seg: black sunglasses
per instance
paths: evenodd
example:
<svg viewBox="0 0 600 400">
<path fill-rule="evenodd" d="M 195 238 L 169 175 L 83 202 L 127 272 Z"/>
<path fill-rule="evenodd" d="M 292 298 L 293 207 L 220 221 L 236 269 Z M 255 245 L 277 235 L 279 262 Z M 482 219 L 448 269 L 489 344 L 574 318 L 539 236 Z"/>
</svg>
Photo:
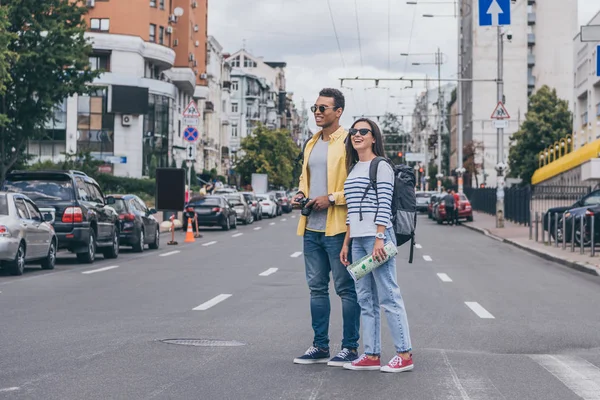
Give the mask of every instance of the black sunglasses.
<svg viewBox="0 0 600 400">
<path fill-rule="evenodd" d="M 348 132 L 352 136 L 357 135 L 355 134 L 360 133 L 360 135 L 365 136 L 370 132 L 372 133 L 372 131 L 371 130 L 366 128 L 358 129 L 354 128 L 350 128 Z"/>
<path fill-rule="evenodd" d="M 312 113 L 314 113 L 318 110 L 322 113 L 324 113 L 326 109 L 331 109 L 329 108 L 336 109 L 336 107 L 334 106 L 327 106 L 319 105 L 321 106 L 314 105 L 310 107 Z"/>
</svg>

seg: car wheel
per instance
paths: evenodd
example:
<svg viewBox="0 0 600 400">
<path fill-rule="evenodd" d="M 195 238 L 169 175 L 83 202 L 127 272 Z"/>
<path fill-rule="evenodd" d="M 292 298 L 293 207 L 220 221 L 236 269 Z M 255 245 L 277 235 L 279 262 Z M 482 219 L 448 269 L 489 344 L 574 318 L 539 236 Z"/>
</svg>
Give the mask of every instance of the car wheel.
<svg viewBox="0 0 600 400">
<path fill-rule="evenodd" d="M 466 218 L 467 222 L 473 222 L 474 218 L 473 220 L 473 216 L 469 216 Z"/>
<path fill-rule="evenodd" d="M 50 244 L 47 256 L 42 260 L 41 265 L 42 269 L 48 270 L 52 270 L 55 268 L 56 258 L 56 241 L 52 240 Z"/>
<path fill-rule="evenodd" d="M 234 217 L 234 221 L 232 227 L 232 229 L 237 229 L 237 217 L 238 216 Z"/>
<path fill-rule="evenodd" d="M 117 228 L 115 226 L 113 234 L 112 245 L 108 248 L 103 251 L 103 254 L 105 258 L 110 259 L 114 259 L 118 257 L 119 253 L 119 232 Z"/>
<path fill-rule="evenodd" d="M 249 215 L 248 224 L 252 224 L 254 221 L 254 215 L 252 214 Z"/>
<path fill-rule="evenodd" d="M 150 244 L 149 243 L 149 248 L 155 250 L 159 248 L 160 242 L 160 229 L 158 225 L 157 224 L 156 229 L 154 241 Z"/>
<path fill-rule="evenodd" d="M 133 250 L 136 252 L 142 252 L 144 251 L 145 237 L 144 229 L 141 229 L 138 237 L 136 241 L 133 246 Z"/>
<path fill-rule="evenodd" d="M 77 259 L 79 263 L 90 264 L 94 262 L 96 254 L 96 241 L 94 229 L 90 229 L 88 246 L 87 247 L 87 251 L 82 253 L 77 253 Z"/>
<path fill-rule="evenodd" d="M 26 250 L 25 245 L 22 241 L 19 246 L 14 260 L 9 263 L 9 267 L 12 275 L 18 276 L 23 275 L 24 271 L 25 264 Z"/>
<path fill-rule="evenodd" d="M 225 223 L 222 228 L 223 228 L 224 231 L 229 231 L 230 229 L 230 222 L 229 217 L 227 217 Z"/>
</svg>

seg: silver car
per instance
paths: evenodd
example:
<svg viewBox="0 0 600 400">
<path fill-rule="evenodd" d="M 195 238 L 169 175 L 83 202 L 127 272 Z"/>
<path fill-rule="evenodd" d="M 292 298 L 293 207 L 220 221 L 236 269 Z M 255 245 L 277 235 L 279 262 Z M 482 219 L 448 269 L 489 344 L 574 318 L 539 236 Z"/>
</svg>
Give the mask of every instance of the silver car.
<svg viewBox="0 0 600 400">
<path fill-rule="evenodd" d="M 254 216 L 251 209 L 249 204 L 248 204 L 244 195 L 240 193 L 231 193 L 223 195 L 231 204 L 233 208 L 236 212 L 237 220 L 241 222 L 246 225 L 254 223 Z"/>
<path fill-rule="evenodd" d="M 57 238 L 53 227 L 48 223 L 53 217 L 49 214 L 43 215 L 35 204 L 25 194 L 0 192 L 0 265 L 4 268 L 8 268 L 13 275 L 23 275 L 25 263 L 33 261 L 41 262 L 42 269 L 54 269 L 56 260 L 57 244 Z"/>
</svg>

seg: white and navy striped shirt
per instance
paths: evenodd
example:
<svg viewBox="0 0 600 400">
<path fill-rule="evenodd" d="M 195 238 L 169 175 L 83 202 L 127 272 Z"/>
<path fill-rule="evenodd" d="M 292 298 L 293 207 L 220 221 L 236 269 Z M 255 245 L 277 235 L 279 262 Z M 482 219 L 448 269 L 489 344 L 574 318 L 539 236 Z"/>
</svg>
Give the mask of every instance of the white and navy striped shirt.
<svg viewBox="0 0 600 400">
<path fill-rule="evenodd" d="M 391 208 L 394 184 L 394 173 L 392 167 L 385 161 L 380 162 L 377 169 L 377 195 L 374 189 L 370 186 L 369 172 L 371 161 L 361 162 L 359 161 L 351 171 L 345 182 L 344 191 L 348 209 L 348 216 L 346 222 L 350 227 L 350 237 L 360 237 L 375 236 L 378 224 L 388 228 L 392 227 L 391 216 L 392 218 L 392 212 Z M 363 200 L 365 190 L 369 185 L 369 190 Z M 360 220 L 360 212 L 362 209 L 362 220 Z"/>
</svg>

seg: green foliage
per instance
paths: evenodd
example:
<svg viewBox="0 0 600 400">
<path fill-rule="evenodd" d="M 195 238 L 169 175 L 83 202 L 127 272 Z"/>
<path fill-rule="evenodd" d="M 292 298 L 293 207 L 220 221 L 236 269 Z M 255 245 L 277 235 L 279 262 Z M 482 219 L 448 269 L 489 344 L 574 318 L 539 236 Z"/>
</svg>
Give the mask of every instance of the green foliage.
<svg viewBox="0 0 600 400">
<path fill-rule="evenodd" d="M 538 167 L 539 152 L 572 132 L 572 115 L 568 108 L 568 102 L 557 97 L 556 90 L 545 85 L 529 98 L 528 110 L 525 121 L 521 126 L 520 130 L 511 137 L 511 147 L 509 151 L 509 160 L 510 176 L 522 178 L 524 184 L 529 184 L 533 174 Z"/>
<path fill-rule="evenodd" d="M 197 175 L 194 167 L 192 164 L 191 173 L 191 180 L 192 186 L 197 186 Z"/>
<path fill-rule="evenodd" d="M 157 155 L 153 154 L 151 156 L 149 168 L 149 176 L 151 179 L 155 179 L 156 177 L 156 170 L 158 165 L 158 161 L 156 156 Z"/>
<path fill-rule="evenodd" d="M 254 131 L 252 135 L 247 137 L 242 140 L 241 146 L 244 156 L 238 160 L 235 170 L 242 177 L 242 184 L 247 184 L 251 182 L 251 173 L 263 173 L 268 174 L 269 183 L 275 187 L 283 186 L 286 187 L 292 187 L 295 183 L 294 179 L 298 167 L 295 160 L 300 150 L 290 136 L 288 131 L 283 129 L 275 130 L 270 130 L 260 124 Z"/>
<path fill-rule="evenodd" d="M 76 93 L 83 93 L 89 90 L 88 84 L 101 72 L 89 70 L 89 56 L 92 50 L 91 45 L 84 36 L 86 26 L 83 17 L 87 12 L 87 8 L 82 0 L 3 0 L 0 10 L 0 87 L 4 89 L 0 96 L 0 180 L 4 179 L 6 173 L 22 159 L 27 141 L 39 137 L 44 133 L 44 124 L 52 118 L 55 105 Z"/>
<path fill-rule="evenodd" d="M 387 156 L 395 164 L 405 164 L 405 153 L 409 151 L 410 141 L 410 135 L 404 132 L 402 125 L 402 122 L 397 115 L 389 112 L 385 114 L 381 123 L 381 128 L 384 139 L 384 148 Z M 398 155 L 399 151 L 403 153 L 401 158 Z"/>
</svg>

